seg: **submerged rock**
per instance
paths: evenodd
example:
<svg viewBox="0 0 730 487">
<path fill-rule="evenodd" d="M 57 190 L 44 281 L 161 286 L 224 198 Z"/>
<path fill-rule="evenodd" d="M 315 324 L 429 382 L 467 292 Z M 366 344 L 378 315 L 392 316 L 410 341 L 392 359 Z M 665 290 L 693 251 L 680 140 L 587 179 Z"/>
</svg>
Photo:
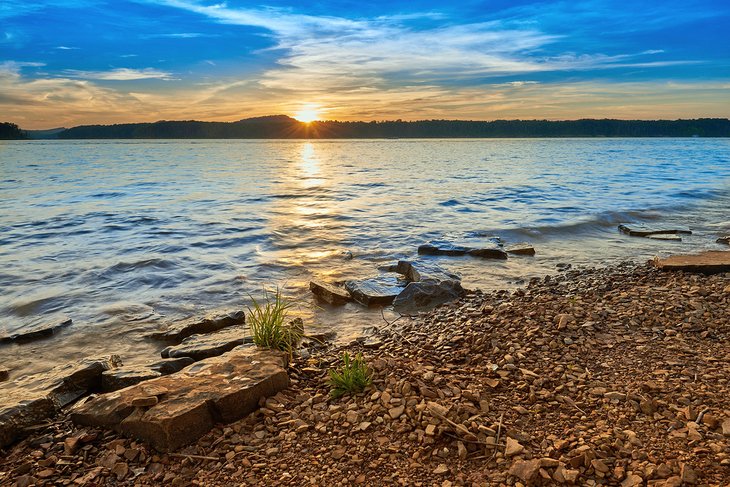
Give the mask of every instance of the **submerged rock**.
<svg viewBox="0 0 730 487">
<path fill-rule="evenodd" d="M 508 257 L 507 252 L 500 247 L 495 245 L 496 246 L 474 249 L 469 250 L 468 255 L 476 257 L 494 259 L 507 259 Z"/>
<path fill-rule="evenodd" d="M 341 305 L 353 300 L 346 289 L 333 285 L 319 281 L 310 281 L 310 290 L 319 298 L 332 305 Z"/>
<path fill-rule="evenodd" d="M 619 224 L 618 228 L 621 232 L 631 236 L 646 237 L 658 235 L 679 235 L 683 234 L 691 236 L 692 232 L 689 228 L 684 227 L 678 228 L 665 226 L 642 224 Z"/>
<path fill-rule="evenodd" d="M 247 329 L 242 326 L 236 326 L 217 331 L 213 333 L 193 335 L 185 339 L 178 345 L 168 347 L 161 351 L 162 358 L 173 358 L 188 357 L 196 361 L 220 355 L 246 343 L 251 343 L 251 338 L 246 336 Z"/>
<path fill-rule="evenodd" d="M 716 242 L 717 243 L 728 245 L 730 245 L 730 236 L 725 236 L 717 239 Z"/>
<path fill-rule="evenodd" d="M 222 356 L 207 359 L 196 363 L 175 374 L 150 380 L 119 391 L 96 396 L 74 407 L 71 412 L 71 418 L 75 423 L 90 426 L 111 428 L 127 436 L 146 441 L 159 450 L 166 451 L 174 450 L 197 439 L 209 431 L 217 423 L 229 423 L 242 418 L 257 409 L 260 398 L 272 396 L 288 386 L 289 380 L 286 370 L 286 354 L 252 347 L 241 347 Z"/>
<path fill-rule="evenodd" d="M 371 278 L 359 280 L 350 280 L 345 283 L 345 287 L 355 301 L 366 306 L 386 306 L 391 304 L 395 298 L 403 289 L 403 283 L 393 276 L 377 276 Z"/>
<path fill-rule="evenodd" d="M 63 317 L 49 323 L 42 323 L 23 327 L 13 332 L 8 333 L 0 337 L 0 344 L 15 343 L 24 343 L 53 336 L 57 332 L 61 329 L 71 325 L 73 320 L 67 317 Z"/>
<path fill-rule="evenodd" d="M 696 272 L 710 274 L 730 271 L 730 251 L 710 251 L 692 255 L 674 255 L 664 259 L 660 259 L 656 258 L 653 262 L 656 267 L 663 270 L 676 271 Z"/>
<path fill-rule="evenodd" d="M 411 282 L 406 287 L 395 299 L 393 303 L 394 309 L 402 313 L 405 313 L 429 309 L 438 305 L 458 299 L 465 294 L 460 282 L 453 280 L 448 280 L 439 282 L 432 281 L 418 282 Z"/>
<path fill-rule="evenodd" d="M 54 415 L 61 409 L 89 392 L 100 388 L 102 372 L 122 365 L 119 357 L 112 354 L 110 358 L 84 359 L 74 363 L 57 367 L 43 374 L 16 378 L 13 382 L 0 385 L 0 394 L 3 398 L 3 404 L 0 408 L 0 447 L 6 446 L 23 435 L 25 429 L 41 422 Z"/>
<path fill-rule="evenodd" d="M 507 245 L 504 250 L 508 253 L 516 255 L 521 255 L 534 256 L 536 253 L 534 248 L 531 244 L 524 242 Z"/>
<path fill-rule="evenodd" d="M 221 315 L 209 316 L 204 318 L 192 317 L 175 322 L 169 325 L 166 330 L 154 333 L 150 335 L 152 338 L 170 341 L 178 342 L 192 335 L 196 334 L 211 333 L 230 326 L 241 325 L 245 323 L 245 313 L 241 310 L 231 312 Z"/>
</svg>

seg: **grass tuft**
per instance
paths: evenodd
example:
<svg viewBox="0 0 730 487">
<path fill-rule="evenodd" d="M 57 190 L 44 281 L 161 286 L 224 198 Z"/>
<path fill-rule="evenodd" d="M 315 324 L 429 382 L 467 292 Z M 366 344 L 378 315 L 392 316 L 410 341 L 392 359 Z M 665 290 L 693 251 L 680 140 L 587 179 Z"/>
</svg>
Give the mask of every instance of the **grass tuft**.
<svg viewBox="0 0 730 487">
<path fill-rule="evenodd" d="M 336 369 L 329 370 L 329 383 L 332 388 L 331 395 L 334 398 L 338 398 L 346 394 L 355 394 L 361 392 L 372 383 L 372 379 L 371 372 L 360 353 L 359 353 L 352 359 L 347 351 L 342 354 L 342 365 Z"/>
<path fill-rule="evenodd" d="M 303 328 L 300 321 L 287 322 L 289 309 L 293 305 L 283 297 L 278 287 L 274 293 L 264 290 L 264 296 L 262 301 L 258 301 L 251 295 L 252 307 L 248 307 L 249 313 L 247 320 L 254 344 L 260 347 L 286 351 L 291 354 L 294 348 L 303 336 Z"/>
</svg>

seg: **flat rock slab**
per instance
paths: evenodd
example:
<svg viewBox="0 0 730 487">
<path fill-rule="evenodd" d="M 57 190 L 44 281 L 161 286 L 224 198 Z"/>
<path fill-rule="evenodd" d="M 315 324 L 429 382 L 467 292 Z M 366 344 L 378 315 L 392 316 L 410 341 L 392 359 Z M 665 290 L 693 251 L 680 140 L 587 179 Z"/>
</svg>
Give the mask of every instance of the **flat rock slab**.
<svg viewBox="0 0 730 487">
<path fill-rule="evenodd" d="M 418 251 L 419 255 L 436 255 L 457 256 L 470 255 L 475 257 L 499 259 L 508 259 L 507 253 L 497 244 L 489 245 L 491 246 L 477 248 L 448 242 L 437 241 L 433 241 L 418 247 Z"/>
<path fill-rule="evenodd" d="M 194 359 L 187 357 L 182 357 L 178 358 L 166 358 L 152 364 L 146 365 L 138 365 L 124 366 L 102 372 L 101 387 L 102 391 L 109 392 L 119 390 L 144 381 L 149 380 L 176 372 L 194 363 Z"/>
<path fill-rule="evenodd" d="M 216 332 L 208 334 L 193 335 L 185 339 L 178 345 L 168 347 L 161 351 L 162 358 L 176 358 L 187 357 L 196 361 L 220 355 L 246 343 L 252 343 L 251 337 L 246 337 L 247 329 L 242 326 L 235 326 L 220 330 Z"/>
<path fill-rule="evenodd" d="M 24 343 L 46 338 L 53 336 L 60 330 L 72 324 L 72 319 L 67 317 L 63 317 L 49 323 L 41 323 L 23 327 L 0 336 L 0 344 L 19 343 Z"/>
<path fill-rule="evenodd" d="M 646 237 L 656 235 L 691 235 L 692 231 L 688 228 L 684 227 L 671 227 L 655 225 L 641 224 L 619 224 L 618 228 L 621 232 L 631 236 Z"/>
<path fill-rule="evenodd" d="M 319 281 L 310 281 L 310 289 L 315 296 L 332 305 L 342 305 L 352 300 L 350 295 L 347 290 L 341 287 Z"/>
<path fill-rule="evenodd" d="M 397 277 L 393 276 L 384 275 L 360 280 L 350 280 L 345 283 L 345 287 L 355 301 L 366 306 L 386 306 L 391 304 L 395 298 L 404 289 L 404 284 Z"/>
<path fill-rule="evenodd" d="M 728 245 L 730 245 L 730 236 L 725 236 L 717 239 L 716 242 L 717 243 Z"/>
<path fill-rule="evenodd" d="M 420 282 L 429 281 L 433 282 L 450 281 L 460 281 L 460 275 L 452 273 L 443 269 L 437 265 L 431 262 L 400 260 L 395 267 L 395 272 L 401 274 L 410 282 Z"/>
<path fill-rule="evenodd" d="M 286 370 L 286 353 L 251 347 L 241 347 L 221 356 L 200 361 L 174 374 L 154 379 L 117 391 L 90 398 L 72 408 L 71 419 L 77 424 L 90 426 L 111 428 L 127 436 L 145 441 L 161 451 L 171 451 L 195 440 L 209 431 L 217 423 L 229 423 L 237 420 L 256 410 L 260 397 L 269 397 L 288 387 L 289 379 Z"/>
<path fill-rule="evenodd" d="M 230 326 L 241 325 L 245 324 L 245 313 L 241 310 L 220 315 L 210 316 L 204 318 L 194 317 L 187 318 L 173 323 L 168 326 L 166 330 L 154 333 L 150 335 L 152 338 L 174 342 L 178 343 L 184 339 L 192 335 L 197 334 L 211 333 Z"/>
<path fill-rule="evenodd" d="M 730 251 L 710 251 L 692 255 L 676 255 L 663 259 L 654 259 L 654 265 L 659 269 L 671 271 L 679 271 L 696 272 L 708 274 L 726 272 L 730 271 Z"/>
<path fill-rule="evenodd" d="M 531 244 L 524 242 L 520 243 L 510 244 L 504 247 L 504 249 L 507 253 L 517 255 L 533 256 L 537 253 L 534 248 Z"/>
<path fill-rule="evenodd" d="M 122 365 L 118 356 L 113 356 L 106 358 L 86 359 L 70 364 L 57 367 L 43 374 L 15 378 L 12 382 L 0 384 L 0 437 L 0 447 L 7 446 L 23 435 L 25 429 L 41 422 L 55 415 L 59 410 L 87 393 L 100 387 L 102 372 Z"/>
</svg>

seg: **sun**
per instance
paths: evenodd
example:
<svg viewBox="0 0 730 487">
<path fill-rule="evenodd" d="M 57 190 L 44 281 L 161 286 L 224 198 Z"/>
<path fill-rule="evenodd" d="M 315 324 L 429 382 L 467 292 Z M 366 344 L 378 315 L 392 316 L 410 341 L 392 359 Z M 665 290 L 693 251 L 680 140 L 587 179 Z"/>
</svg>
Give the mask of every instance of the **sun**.
<svg viewBox="0 0 730 487">
<path fill-rule="evenodd" d="M 309 123 L 320 119 L 319 111 L 320 113 L 319 106 L 310 104 L 302 107 L 299 111 L 295 113 L 294 118 L 299 121 L 305 123 Z"/>
</svg>

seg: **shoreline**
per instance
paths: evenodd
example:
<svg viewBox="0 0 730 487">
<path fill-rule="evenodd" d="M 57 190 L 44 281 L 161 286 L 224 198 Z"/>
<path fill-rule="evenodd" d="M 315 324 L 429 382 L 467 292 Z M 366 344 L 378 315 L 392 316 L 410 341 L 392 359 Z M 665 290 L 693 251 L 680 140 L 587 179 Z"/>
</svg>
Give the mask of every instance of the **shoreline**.
<svg viewBox="0 0 730 487">
<path fill-rule="evenodd" d="M 31 476 L 41 483 L 66 479 L 72 484 L 169 485 L 318 485 L 340 481 L 365 485 L 557 485 L 726 485 L 730 480 L 730 318 L 730 277 L 727 273 L 709 276 L 659 271 L 647 265 L 623 263 L 607 267 L 568 271 L 534 280 L 526 287 L 512 291 L 472 292 L 462 299 L 415 318 L 380 326 L 368 343 L 312 350 L 308 359 L 297 358 L 289 367 L 290 387 L 265 401 L 263 408 L 237 422 L 217 427 L 191 445 L 171 454 L 156 453 L 150 446 L 99 429 L 75 426 L 63 415 L 10 448 L 0 466 L 0 482 L 27 486 Z M 337 363 L 340 351 L 363 352 L 374 373 L 374 384 L 362 394 L 337 400 L 328 398 L 327 370 Z M 69 437 L 84 445 L 73 451 L 68 450 Z"/>
</svg>

